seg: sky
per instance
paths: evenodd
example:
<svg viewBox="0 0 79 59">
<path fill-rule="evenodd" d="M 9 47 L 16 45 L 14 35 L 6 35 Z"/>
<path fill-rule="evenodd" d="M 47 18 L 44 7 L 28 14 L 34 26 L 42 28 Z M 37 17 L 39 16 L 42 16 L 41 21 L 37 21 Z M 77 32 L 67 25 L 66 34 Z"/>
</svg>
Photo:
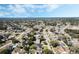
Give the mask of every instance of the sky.
<svg viewBox="0 0 79 59">
<path fill-rule="evenodd" d="M 79 17 L 79 4 L 0 4 L 0 19 L 2 17 L 6 17 L 4 18 L 9 17 Z"/>
</svg>

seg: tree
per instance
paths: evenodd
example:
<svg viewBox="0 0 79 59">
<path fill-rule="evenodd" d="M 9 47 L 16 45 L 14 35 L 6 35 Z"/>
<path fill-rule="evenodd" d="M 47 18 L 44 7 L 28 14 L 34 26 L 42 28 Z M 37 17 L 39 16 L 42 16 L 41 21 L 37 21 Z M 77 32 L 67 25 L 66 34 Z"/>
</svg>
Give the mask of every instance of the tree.
<svg viewBox="0 0 79 59">
<path fill-rule="evenodd" d="M 14 39 L 12 41 L 14 44 L 20 42 L 18 40 Z"/>
<path fill-rule="evenodd" d="M 42 53 L 47 54 L 53 54 L 53 51 L 50 50 L 46 47 L 44 47 L 42 51 Z"/>
<path fill-rule="evenodd" d="M 56 40 L 52 40 L 54 41 L 50 41 L 50 45 L 54 47 L 55 47 L 59 46 L 59 42 Z"/>
<path fill-rule="evenodd" d="M 30 49 L 35 49 L 35 51 L 37 47 L 36 47 L 34 44 L 30 46 Z"/>
</svg>

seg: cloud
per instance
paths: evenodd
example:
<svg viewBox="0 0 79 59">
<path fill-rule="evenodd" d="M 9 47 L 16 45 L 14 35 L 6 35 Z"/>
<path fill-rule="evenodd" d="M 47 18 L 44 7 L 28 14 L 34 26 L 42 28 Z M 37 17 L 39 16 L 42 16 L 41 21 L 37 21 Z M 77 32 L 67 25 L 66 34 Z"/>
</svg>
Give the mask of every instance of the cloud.
<svg viewBox="0 0 79 59">
<path fill-rule="evenodd" d="M 27 12 L 26 11 L 25 8 L 24 8 L 20 5 L 9 5 L 8 9 L 9 7 L 9 10 L 12 10 L 10 11 L 17 14 L 18 12 L 18 14 L 23 13 Z"/>
<path fill-rule="evenodd" d="M 5 9 L 5 7 L 0 6 L 0 10 L 3 9 Z"/>
<path fill-rule="evenodd" d="M 31 9 L 28 11 L 33 12 L 50 12 L 54 10 L 59 7 L 61 6 L 59 5 L 57 5 L 53 4 L 55 5 L 51 4 L 40 4 L 36 5 L 32 4 L 33 5 L 29 4 L 31 5 L 24 5 L 22 6 L 26 8 L 27 9 Z"/>
<path fill-rule="evenodd" d="M 9 15 L 10 17 L 10 13 L 6 12 L 0 12 L 0 17 L 8 16 Z"/>
<path fill-rule="evenodd" d="M 60 7 L 60 5 L 48 5 L 46 11 L 49 12 L 50 12 Z"/>
<path fill-rule="evenodd" d="M 38 11 L 39 12 L 44 11 L 42 12 L 46 11 L 44 12 L 50 12 L 54 10 L 59 7 L 60 7 L 60 5 L 56 5 L 48 4 L 41 4 L 43 5 L 39 4 L 40 5 L 30 4 L 19 5 L 15 4 L 17 5 L 9 5 L 9 9 L 13 11 L 11 12 L 21 13 L 30 12 L 34 12 Z"/>
<path fill-rule="evenodd" d="M 41 13 L 47 13 L 51 12 L 56 9 L 60 7 L 60 5 L 56 5 L 48 4 L 35 4 L 37 5 L 33 4 L 9 4 L 6 8 L 5 6 L 7 5 L 3 6 L 0 5 L 0 12 L 2 12 L 4 13 L 0 13 L 0 17 L 1 15 L 4 16 L 8 16 L 6 15 L 11 16 L 9 15 L 13 16 L 11 15 L 16 16 L 28 16 L 38 13 L 36 14 Z M 3 10 L 4 10 L 5 11 L 3 11 Z"/>
</svg>

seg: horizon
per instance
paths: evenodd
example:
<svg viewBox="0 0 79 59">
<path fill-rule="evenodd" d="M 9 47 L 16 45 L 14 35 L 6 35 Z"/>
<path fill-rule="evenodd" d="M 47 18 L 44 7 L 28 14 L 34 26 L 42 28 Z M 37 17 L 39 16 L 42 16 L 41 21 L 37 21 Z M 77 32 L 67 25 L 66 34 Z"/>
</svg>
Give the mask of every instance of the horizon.
<svg viewBox="0 0 79 59">
<path fill-rule="evenodd" d="M 1 18 L 79 18 L 79 17 L 0 17 Z"/>
</svg>

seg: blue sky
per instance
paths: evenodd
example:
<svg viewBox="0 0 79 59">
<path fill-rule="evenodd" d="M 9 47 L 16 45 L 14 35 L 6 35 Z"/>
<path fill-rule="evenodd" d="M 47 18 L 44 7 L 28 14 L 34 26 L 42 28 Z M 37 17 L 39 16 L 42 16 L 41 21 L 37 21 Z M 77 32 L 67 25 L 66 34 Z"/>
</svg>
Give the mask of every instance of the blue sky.
<svg viewBox="0 0 79 59">
<path fill-rule="evenodd" d="M 0 17 L 79 17 L 79 4 L 56 4 L 58 5 L 54 4 L 0 4 Z"/>
</svg>

